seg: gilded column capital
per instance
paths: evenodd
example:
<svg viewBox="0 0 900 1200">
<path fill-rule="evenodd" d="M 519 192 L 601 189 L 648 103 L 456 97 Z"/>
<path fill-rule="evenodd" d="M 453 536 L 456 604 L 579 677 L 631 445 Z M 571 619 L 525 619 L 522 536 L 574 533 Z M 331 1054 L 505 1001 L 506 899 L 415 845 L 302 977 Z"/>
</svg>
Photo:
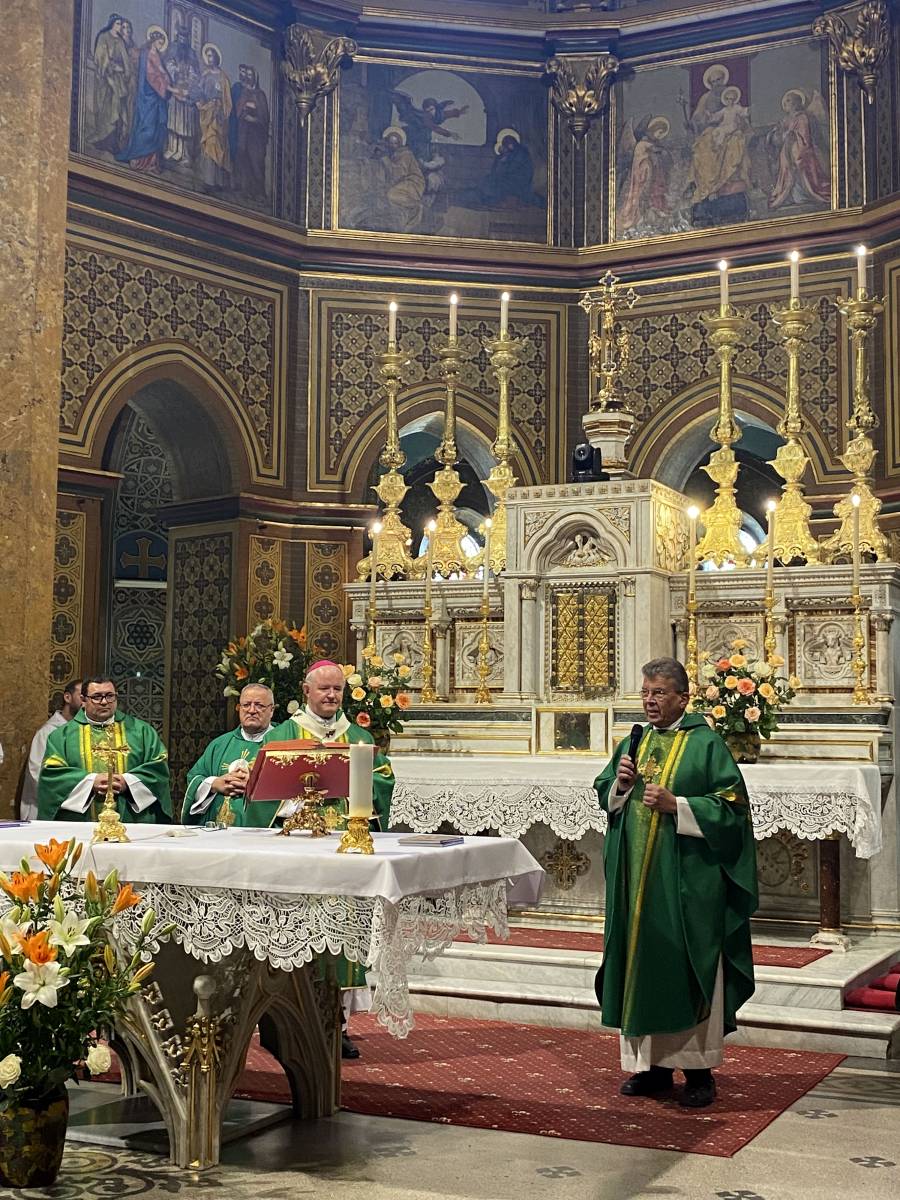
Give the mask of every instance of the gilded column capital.
<svg viewBox="0 0 900 1200">
<path fill-rule="evenodd" d="M 545 73 L 551 84 L 551 102 L 566 122 L 577 144 L 581 144 L 593 121 L 607 106 L 610 86 L 619 68 L 619 60 L 612 54 L 585 57 L 554 55 L 545 63 Z"/>
<path fill-rule="evenodd" d="M 855 28 L 852 33 L 844 19 L 838 13 L 828 13 L 817 18 L 812 27 L 813 36 L 828 38 L 840 69 L 849 74 L 855 74 L 869 104 L 874 103 L 877 75 L 890 49 L 890 18 L 885 0 L 870 0 L 858 10 Z"/>
<path fill-rule="evenodd" d="M 333 92 L 338 83 L 341 69 L 358 51 L 357 43 L 350 38 L 341 36 L 329 39 L 299 24 L 293 24 L 285 31 L 284 58 L 281 64 L 282 72 L 293 94 L 303 125 L 319 99 Z"/>
</svg>

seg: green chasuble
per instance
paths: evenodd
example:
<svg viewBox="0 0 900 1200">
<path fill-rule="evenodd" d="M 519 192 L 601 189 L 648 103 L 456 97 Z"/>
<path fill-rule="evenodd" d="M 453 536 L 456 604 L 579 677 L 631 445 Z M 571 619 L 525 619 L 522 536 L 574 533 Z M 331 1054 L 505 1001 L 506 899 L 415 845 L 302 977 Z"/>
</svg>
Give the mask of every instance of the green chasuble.
<svg viewBox="0 0 900 1200">
<path fill-rule="evenodd" d="M 81 813 L 61 808 L 69 795 L 88 774 L 107 772 L 106 761 L 93 758 L 93 746 L 106 736 L 106 726 L 90 725 L 82 709 L 71 721 L 52 731 L 47 743 L 38 785 L 38 819 L 46 820 L 96 821 L 104 797 L 94 792 L 87 810 Z M 156 731 L 142 720 L 117 712 L 113 719 L 115 745 L 128 745 L 129 753 L 120 755 L 113 773 L 134 775 L 155 795 L 155 802 L 137 813 L 131 805 L 127 791 L 116 797 L 120 819 L 126 823 L 168 823 L 172 816 L 167 752 Z"/>
<path fill-rule="evenodd" d="M 735 1030 L 735 1011 L 754 993 L 754 982 L 749 921 L 758 904 L 755 847 L 747 794 L 739 771 L 725 743 L 700 714 L 687 713 L 677 729 L 659 731 L 647 725 L 638 752 L 638 779 L 623 807 L 610 815 L 604 850 L 607 889 L 604 958 L 595 984 L 604 1022 L 630 1037 L 686 1031 L 709 1017 L 718 963 L 723 966 L 725 1033 Z M 642 802 L 644 781 L 640 773 L 652 757 L 659 768 L 653 781 L 686 800 L 704 837 L 677 834 L 675 815 L 648 809 Z M 601 806 L 609 812 L 608 797 L 615 784 L 618 762 L 628 745 L 625 739 L 595 783 Z"/>
<path fill-rule="evenodd" d="M 255 820 L 255 813 L 244 814 L 244 800 L 242 796 L 226 797 L 218 793 L 213 793 L 209 806 L 205 811 L 191 815 L 190 810 L 196 798 L 198 787 L 207 778 L 226 775 L 234 761 L 243 759 L 247 763 L 248 769 L 252 767 L 262 745 L 277 738 L 275 727 L 270 728 L 261 741 L 245 740 L 239 727 L 217 737 L 207 747 L 203 754 L 189 771 L 182 811 L 182 821 L 185 825 L 224 821 L 236 825 L 269 825 L 271 821 Z M 251 810 L 272 805 L 250 805 Z"/>
</svg>

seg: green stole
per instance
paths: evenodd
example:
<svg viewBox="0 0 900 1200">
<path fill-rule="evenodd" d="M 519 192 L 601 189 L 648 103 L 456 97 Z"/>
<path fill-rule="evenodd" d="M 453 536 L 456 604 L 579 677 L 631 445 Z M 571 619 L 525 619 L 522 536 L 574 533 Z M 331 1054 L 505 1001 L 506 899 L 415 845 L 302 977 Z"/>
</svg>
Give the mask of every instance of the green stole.
<svg viewBox="0 0 900 1200">
<path fill-rule="evenodd" d="M 86 812 L 78 813 L 61 807 L 72 791 L 89 773 L 106 773 L 106 762 L 94 759 L 94 746 L 106 736 L 106 726 L 91 725 L 82 709 L 72 720 L 52 731 L 47 743 L 38 786 L 38 818 L 44 820 L 95 821 L 104 797 L 95 793 Z M 112 722 L 115 746 L 129 746 L 129 753 L 120 753 L 113 773 L 132 773 L 153 792 L 156 802 L 137 814 L 132 808 L 127 794 L 117 796 L 117 807 L 121 821 L 128 823 L 168 822 L 172 815 L 167 752 L 153 727 L 138 719 L 117 711 Z"/>
<path fill-rule="evenodd" d="M 639 773 L 654 759 L 657 767 L 654 781 L 687 801 L 704 837 L 678 835 L 675 815 L 652 810 L 643 805 L 644 779 L 640 776 L 621 810 L 611 813 L 604 849 L 607 890 L 604 960 L 596 982 L 604 1023 L 631 1037 L 690 1030 L 708 1017 L 720 958 L 723 966 L 725 1031 L 735 1029 L 735 1012 L 754 991 L 749 919 L 758 903 L 754 844 L 749 805 L 743 780 L 724 742 L 698 714 L 686 714 L 677 730 L 645 730 L 638 752 Z M 624 741 L 595 783 L 602 807 L 607 808 L 619 761 L 628 744 Z"/>
</svg>

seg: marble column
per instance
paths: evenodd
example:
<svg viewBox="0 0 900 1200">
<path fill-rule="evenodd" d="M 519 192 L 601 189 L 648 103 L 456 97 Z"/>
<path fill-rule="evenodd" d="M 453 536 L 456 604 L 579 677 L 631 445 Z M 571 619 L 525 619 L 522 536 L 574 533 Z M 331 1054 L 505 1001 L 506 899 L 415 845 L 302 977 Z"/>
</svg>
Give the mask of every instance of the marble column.
<svg viewBox="0 0 900 1200">
<path fill-rule="evenodd" d="M 524 697 L 535 697 L 538 685 L 538 658 L 540 650 L 537 621 L 537 599 L 540 582 L 536 577 L 521 580 L 521 658 L 522 662 L 521 683 L 521 692 Z"/>
<path fill-rule="evenodd" d="M 0 769 L 0 816 L 11 815 L 18 781 L 33 732 L 47 717 L 57 474 L 68 139 L 70 107 L 73 16 L 73 0 L 8 0 L 3 9 L 4 51 L 0 59 L 0 274 L 0 527 L 0 552 L 4 581 L 3 640 L 5 662 L 0 689 L 5 761 Z"/>
</svg>

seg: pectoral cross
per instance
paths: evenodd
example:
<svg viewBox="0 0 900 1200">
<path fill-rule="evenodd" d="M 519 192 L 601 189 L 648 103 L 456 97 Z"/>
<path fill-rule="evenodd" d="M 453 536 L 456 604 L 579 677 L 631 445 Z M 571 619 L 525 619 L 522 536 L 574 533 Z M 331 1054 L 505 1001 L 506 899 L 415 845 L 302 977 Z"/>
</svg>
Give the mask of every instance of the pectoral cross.
<svg viewBox="0 0 900 1200">
<path fill-rule="evenodd" d="M 660 766 L 655 757 L 651 755 L 639 769 L 639 773 L 644 781 L 645 785 L 654 783 L 655 780 L 660 771 Z"/>
</svg>

